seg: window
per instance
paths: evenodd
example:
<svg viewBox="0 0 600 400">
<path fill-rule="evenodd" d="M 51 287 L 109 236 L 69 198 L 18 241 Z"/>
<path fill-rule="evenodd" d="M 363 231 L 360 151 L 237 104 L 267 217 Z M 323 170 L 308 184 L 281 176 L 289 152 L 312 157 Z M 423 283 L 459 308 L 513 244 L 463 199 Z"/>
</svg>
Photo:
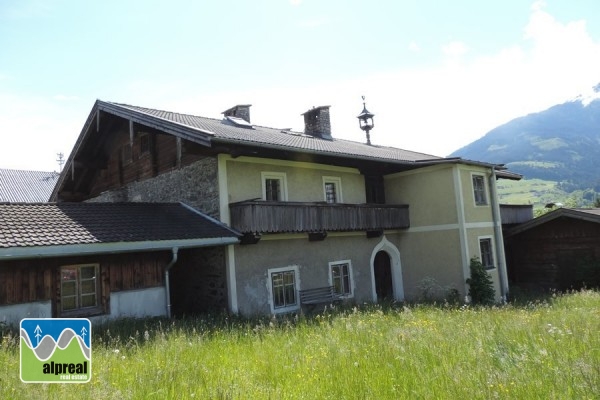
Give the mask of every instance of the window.
<svg viewBox="0 0 600 400">
<path fill-rule="evenodd" d="M 280 201 L 281 197 L 281 183 L 280 179 L 265 179 L 265 199 L 268 201 Z"/>
<path fill-rule="evenodd" d="M 271 269 L 268 270 L 269 281 L 268 285 L 270 293 L 271 312 L 275 313 L 286 312 L 297 310 L 299 306 L 297 291 L 298 290 L 297 267 L 290 267 Z"/>
<path fill-rule="evenodd" d="M 142 134 L 140 137 L 140 155 L 143 155 L 150 152 L 150 135 L 148 134 Z"/>
<path fill-rule="evenodd" d="M 487 205 L 486 191 L 485 186 L 485 180 L 483 175 L 473 175 L 472 177 L 474 197 L 476 205 Z"/>
<path fill-rule="evenodd" d="M 327 203 L 338 203 L 342 202 L 341 181 L 340 177 L 323 177 L 324 198 Z"/>
<path fill-rule="evenodd" d="M 262 172 L 263 196 L 263 200 L 270 201 L 287 201 L 287 192 L 286 177 L 285 173 L 267 172 Z"/>
<path fill-rule="evenodd" d="M 353 297 L 353 284 L 352 277 L 351 264 L 349 260 L 347 261 L 341 261 L 333 262 L 329 263 L 330 277 L 330 285 L 334 287 L 334 292 L 339 295 L 345 297 Z"/>
<path fill-rule="evenodd" d="M 99 293 L 98 286 L 100 281 L 98 271 L 99 268 L 97 264 L 83 265 L 64 266 L 60 268 L 61 284 L 60 301 L 61 299 L 60 310 L 60 314 L 71 314 L 80 311 L 93 313 L 98 310 L 99 305 Z"/>
<path fill-rule="evenodd" d="M 482 265 L 487 269 L 491 269 L 495 268 L 492 243 L 492 238 L 483 238 L 479 240 L 481 261 Z"/>
</svg>

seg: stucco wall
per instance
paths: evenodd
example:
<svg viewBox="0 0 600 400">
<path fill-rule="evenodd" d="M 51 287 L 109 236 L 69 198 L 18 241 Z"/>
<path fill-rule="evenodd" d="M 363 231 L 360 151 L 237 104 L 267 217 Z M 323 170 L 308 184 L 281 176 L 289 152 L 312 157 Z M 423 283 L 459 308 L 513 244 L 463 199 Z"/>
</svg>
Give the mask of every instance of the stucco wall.
<svg viewBox="0 0 600 400">
<path fill-rule="evenodd" d="M 146 289 L 114 292 L 110 296 L 110 314 L 88 317 L 93 324 L 98 324 L 121 318 L 138 318 L 147 317 L 166 316 L 166 292 L 164 287 L 155 287 Z"/>
<path fill-rule="evenodd" d="M 440 299 L 446 296 L 449 289 L 457 289 L 463 298 L 465 282 L 463 270 L 459 233 L 458 229 L 418 232 L 410 232 L 402 233 L 396 236 L 391 236 L 390 240 L 397 243 L 401 253 L 403 271 L 405 294 L 407 300 L 418 301 L 423 297 L 423 291 L 419 288 L 425 279 L 433 278 L 439 286 L 433 294 Z"/>
<path fill-rule="evenodd" d="M 19 326 L 21 319 L 26 318 L 52 318 L 51 305 L 51 301 L 44 301 L 42 302 L 34 302 L 3 306 L 0 307 L 0 323 L 15 326 Z"/>
<path fill-rule="evenodd" d="M 239 311 L 244 315 L 261 314 L 267 314 L 271 312 L 268 300 L 268 269 L 292 266 L 298 266 L 300 285 L 300 289 L 305 289 L 329 286 L 329 263 L 335 261 L 350 260 L 352 264 L 352 270 L 354 285 L 354 302 L 372 301 L 372 285 L 370 261 L 372 251 L 379 241 L 377 238 L 367 239 L 363 233 L 356 236 L 329 236 L 324 241 L 316 242 L 309 242 L 306 237 L 294 239 L 268 240 L 261 240 L 257 245 L 235 245 L 235 254 L 237 293 Z"/>
<path fill-rule="evenodd" d="M 457 223 L 457 213 L 454 183 L 451 166 L 435 166 L 392 175 L 385 178 L 385 190 L 386 202 L 392 204 L 409 204 L 411 227 L 438 225 Z"/>
<path fill-rule="evenodd" d="M 115 292 L 111 293 L 110 319 L 125 317 L 143 317 L 166 316 L 166 294 L 164 286 L 146 289 L 127 291 Z"/>
<path fill-rule="evenodd" d="M 88 201 L 101 202 L 183 202 L 209 215 L 218 218 L 219 214 L 219 200 L 217 174 L 217 159 L 213 157 L 207 157 L 190 165 L 146 180 L 133 182 L 121 188 L 105 192 Z"/>
<path fill-rule="evenodd" d="M 471 166 L 460 166 L 459 169 L 464 202 L 465 220 L 468 223 L 486 221 L 493 221 L 491 192 L 489 187 L 490 179 L 489 181 L 490 171 L 483 168 Z M 486 190 L 486 195 L 487 205 L 476 205 L 475 203 L 473 183 L 473 175 L 480 175 L 484 176 L 484 182 Z"/>
<path fill-rule="evenodd" d="M 270 172 L 285 173 L 286 177 L 288 193 L 288 201 L 309 202 L 320 202 L 324 201 L 323 177 L 339 177 L 341 180 L 342 200 L 345 203 L 357 204 L 366 202 L 364 183 L 364 178 L 357 170 L 346 168 L 300 162 L 280 161 L 257 159 L 241 157 L 237 159 L 228 159 L 226 162 L 229 198 L 229 202 L 234 202 L 251 199 L 262 198 L 262 183 L 261 172 Z"/>
</svg>

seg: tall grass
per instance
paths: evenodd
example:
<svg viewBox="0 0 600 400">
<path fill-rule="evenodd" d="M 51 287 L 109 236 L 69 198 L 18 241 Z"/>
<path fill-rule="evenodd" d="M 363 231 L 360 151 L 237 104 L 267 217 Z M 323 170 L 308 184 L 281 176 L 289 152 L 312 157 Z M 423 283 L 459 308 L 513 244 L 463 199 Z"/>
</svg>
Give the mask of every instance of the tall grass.
<svg viewBox="0 0 600 400">
<path fill-rule="evenodd" d="M 513 305 L 497 308 L 450 307 L 425 305 L 391 307 L 367 306 L 342 310 L 331 310 L 310 318 L 292 316 L 278 319 L 246 319 L 218 316 L 177 320 L 127 320 L 93 328 L 92 382 L 85 384 L 24 384 L 19 379 L 19 350 L 16 336 L 5 331 L 0 347 L 0 398 L 54 399 L 87 398 L 118 399 L 190 399 L 194 398 L 241 399 L 353 399 L 358 398 L 385 399 L 598 399 L 600 391 L 600 292 L 582 291 L 517 306 Z"/>
</svg>

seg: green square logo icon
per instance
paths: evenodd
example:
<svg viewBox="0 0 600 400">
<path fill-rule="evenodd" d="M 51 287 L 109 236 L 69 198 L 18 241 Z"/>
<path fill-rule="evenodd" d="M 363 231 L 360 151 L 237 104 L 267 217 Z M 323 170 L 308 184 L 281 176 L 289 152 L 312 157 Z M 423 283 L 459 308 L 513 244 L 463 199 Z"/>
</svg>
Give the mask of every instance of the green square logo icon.
<svg viewBox="0 0 600 400">
<path fill-rule="evenodd" d="M 20 379 L 26 383 L 85 383 L 91 380 L 91 322 L 84 318 L 27 318 L 20 321 Z"/>
</svg>

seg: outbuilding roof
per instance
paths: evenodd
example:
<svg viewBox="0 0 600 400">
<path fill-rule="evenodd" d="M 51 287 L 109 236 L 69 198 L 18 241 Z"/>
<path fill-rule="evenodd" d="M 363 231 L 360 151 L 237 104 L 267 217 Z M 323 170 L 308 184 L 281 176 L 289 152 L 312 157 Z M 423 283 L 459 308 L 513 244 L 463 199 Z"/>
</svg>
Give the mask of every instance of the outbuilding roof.
<svg viewBox="0 0 600 400">
<path fill-rule="evenodd" d="M 153 250 L 230 244 L 237 243 L 240 234 L 218 221 L 182 203 L 0 203 L 0 259 L 99 253 L 144 250 Z"/>
<path fill-rule="evenodd" d="M 505 237 L 509 237 L 534 228 L 556 219 L 563 218 L 567 218 L 592 222 L 600 224 L 600 208 L 559 208 L 541 216 L 516 226 L 505 233 Z"/>
<path fill-rule="evenodd" d="M 0 202 L 47 202 L 58 180 L 59 174 L 55 172 L 33 171 L 26 170 L 0 169 Z"/>
</svg>

